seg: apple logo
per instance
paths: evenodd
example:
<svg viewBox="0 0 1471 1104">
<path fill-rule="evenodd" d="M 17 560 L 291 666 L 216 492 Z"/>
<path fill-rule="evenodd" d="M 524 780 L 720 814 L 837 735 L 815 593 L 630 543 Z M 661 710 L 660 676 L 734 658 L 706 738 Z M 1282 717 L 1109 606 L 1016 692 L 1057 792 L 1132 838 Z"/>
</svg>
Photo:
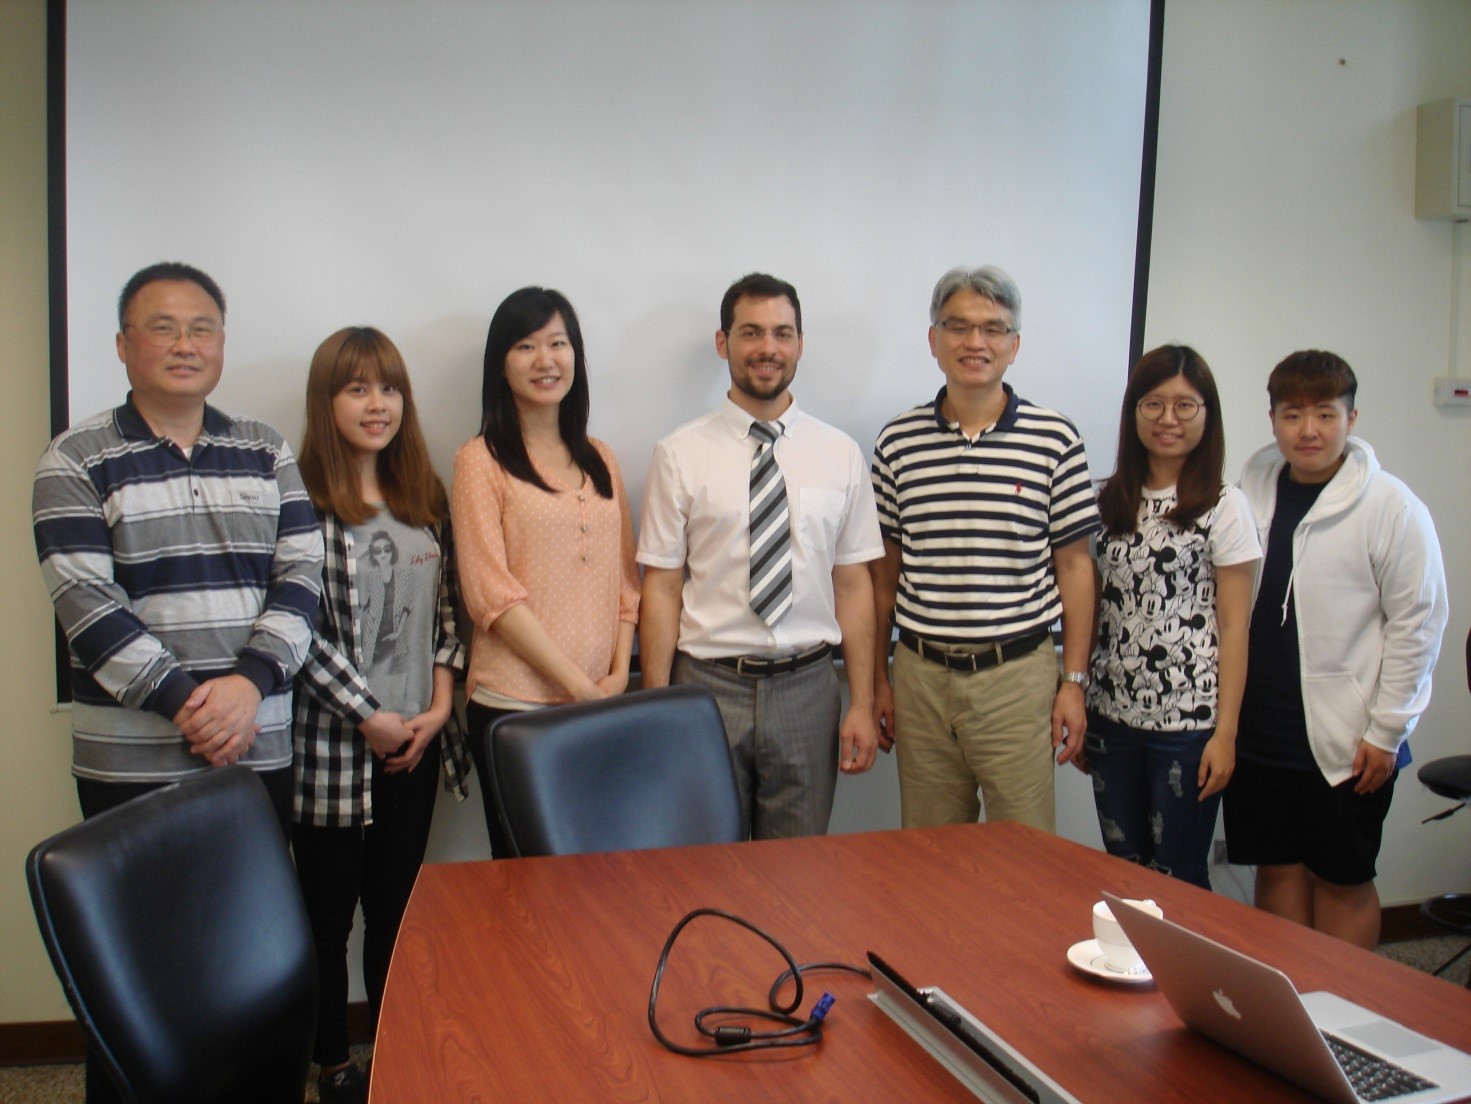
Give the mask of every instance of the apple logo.
<svg viewBox="0 0 1471 1104">
<path fill-rule="evenodd" d="M 1216 1002 L 1224 1012 L 1235 1019 L 1239 1020 L 1242 1018 L 1240 1013 L 1230 998 L 1219 988 L 1213 991 L 1212 995 Z"/>
</svg>

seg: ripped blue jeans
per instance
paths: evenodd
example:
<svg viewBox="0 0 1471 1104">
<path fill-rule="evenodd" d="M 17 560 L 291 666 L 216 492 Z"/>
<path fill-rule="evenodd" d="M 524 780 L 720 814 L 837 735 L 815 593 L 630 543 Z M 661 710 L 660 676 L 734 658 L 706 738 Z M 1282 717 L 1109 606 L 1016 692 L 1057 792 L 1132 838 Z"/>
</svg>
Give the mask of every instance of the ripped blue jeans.
<svg viewBox="0 0 1471 1104">
<path fill-rule="evenodd" d="M 1086 752 L 1103 842 L 1109 853 L 1210 890 L 1208 871 L 1209 853 L 1220 802 L 1219 793 L 1201 803 L 1197 779 L 1202 750 L 1214 731 L 1152 732 L 1126 727 L 1089 710 Z"/>
</svg>

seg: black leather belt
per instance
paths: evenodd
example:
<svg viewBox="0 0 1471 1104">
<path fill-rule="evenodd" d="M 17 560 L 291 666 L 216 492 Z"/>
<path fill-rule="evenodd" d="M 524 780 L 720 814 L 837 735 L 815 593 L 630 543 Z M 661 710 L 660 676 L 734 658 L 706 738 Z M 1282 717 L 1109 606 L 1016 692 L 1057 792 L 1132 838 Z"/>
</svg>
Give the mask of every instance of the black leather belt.
<svg viewBox="0 0 1471 1104">
<path fill-rule="evenodd" d="M 809 650 L 789 656 L 771 657 L 753 655 L 712 658 L 709 662 L 735 670 L 739 675 L 752 678 L 763 678 L 796 671 L 827 658 L 832 653 L 832 645 L 822 644 Z"/>
<path fill-rule="evenodd" d="M 909 630 L 901 628 L 898 633 L 900 642 L 926 660 L 940 664 L 952 670 L 972 672 L 988 669 L 1031 653 L 1050 637 L 1050 632 L 1044 628 L 1026 636 L 997 644 L 981 645 L 977 651 L 952 652 L 927 642 Z"/>
</svg>

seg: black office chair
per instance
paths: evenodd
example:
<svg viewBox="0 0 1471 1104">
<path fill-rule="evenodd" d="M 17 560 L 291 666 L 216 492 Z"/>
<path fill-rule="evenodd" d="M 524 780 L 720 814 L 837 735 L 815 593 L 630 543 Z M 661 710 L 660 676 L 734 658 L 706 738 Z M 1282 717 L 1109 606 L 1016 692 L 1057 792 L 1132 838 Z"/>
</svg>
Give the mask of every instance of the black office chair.
<svg viewBox="0 0 1471 1104">
<path fill-rule="evenodd" d="M 1434 794 L 1458 802 L 1451 807 L 1428 818 L 1425 822 L 1443 819 L 1457 812 L 1471 800 L 1471 755 L 1459 755 L 1430 761 L 1417 769 L 1417 779 Z M 1444 929 L 1471 937 L 1471 893 L 1452 893 L 1436 896 L 1421 903 L 1421 915 Z M 1440 975 L 1471 950 L 1470 943 L 1432 972 Z M 1467 632 L 1466 659 L 1468 690 L 1471 690 L 1471 632 Z M 1467 987 L 1471 989 L 1471 975 L 1467 975 Z"/>
<path fill-rule="evenodd" d="M 606 700 L 547 708 L 502 717 L 490 725 L 485 736 L 500 818 L 516 856 L 542 856 L 737 841 L 742 837 L 742 818 L 724 727 L 714 697 L 702 687 L 682 686 L 630 693 Z"/>
<path fill-rule="evenodd" d="M 1427 819 L 1436 820 L 1451 815 L 1471 800 L 1471 754 L 1441 758 L 1425 764 L 1418 769 L 1417 778 L 1433 793 L 1457 802 L 1454 806 Z M 1420 907 L 1421 914 L 1438 926 L 1461 935 L 1471 936 L 1471 893 L 1448 893 L 1425 900 Z M 1442 974 L 1471 950 L 1470 943 L 1433 971 L 1437 975 Z M 1471 989 L 1471 975 L 1467 975 L 1467 987 Z"/>
<path fill-rule="evenodd" d="M 27 860 L 27 877 L 40 931 L 75 1016 L 124 1099 L 142 1104 L 300 1104 L 304 1097 L 318 1005 L 315 957 L 307 915 L 276 812 L 261 781 L 245 767 L 206 771 L 81 822 L 34 847 Z"/>
</svg>

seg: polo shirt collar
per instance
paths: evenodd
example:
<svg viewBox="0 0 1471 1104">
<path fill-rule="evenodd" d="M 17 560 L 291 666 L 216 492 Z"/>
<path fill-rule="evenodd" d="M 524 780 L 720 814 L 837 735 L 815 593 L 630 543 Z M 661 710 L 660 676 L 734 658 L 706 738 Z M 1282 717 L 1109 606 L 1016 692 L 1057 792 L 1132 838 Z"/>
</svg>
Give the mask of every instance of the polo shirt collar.
<svg viewBox="0 0 1471 1104">
<path fill-rule="evenodd" d="M 126 438 L 153 440 L 159 439 L 134 404 L 133 394 L 130 390 L 124 403 L 114 410 L 115 423 L 120 433 Z M 207 403 L 204 412 L 202 436 L 211 435 L 218 436 L 227 433 L 232 422 L 229 417 Z"/>
<path fill-rule="evenodd" d="M 1011 386 L 1002 382 L 1003 391 L 1007 398 L 1005 409 L 994 425 L 994 430 L 1009 430 L 1014 428 L 1018 415 L 1020 399 Z M 943 414 L 942 405 L 948 390 L 948 385 L 943 385 L 937 393 L 932 406 L 934 419 L 941 432 L 959 432 Z"/>
<path fill-rule="evenodd" d="M 757 419 L 727 396 L 724 400 L 719 412 L 721 418 L 735 437 L 743 439 L 749 435 L 751 426 Z M 772 424 L 779 426 L 784 435 L 789 433 L 800 415 L 794 395 L 792 402 L 782 414 L 772 420 Z"/>
</svg>

